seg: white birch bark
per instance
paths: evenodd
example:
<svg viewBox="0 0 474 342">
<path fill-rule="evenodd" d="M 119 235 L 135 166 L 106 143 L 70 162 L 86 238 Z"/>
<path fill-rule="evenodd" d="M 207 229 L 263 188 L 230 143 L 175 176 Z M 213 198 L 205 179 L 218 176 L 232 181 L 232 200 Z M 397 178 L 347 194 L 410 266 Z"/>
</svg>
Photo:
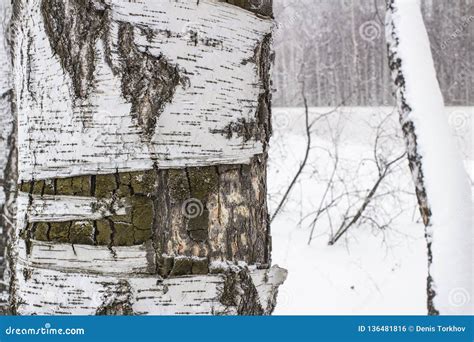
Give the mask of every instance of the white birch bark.
<svg viewBox="0 0 474 342">
<path fill-rule="evenodd" d="M 428 313 L 432 315 L 445 314 L 472 314 L 473 310 L 472 300 L 473 288 L 472 267 L 473 263 L 472 202 L 471 187 L 459 153 L 453 141 L 445 111 L 443 100 L 433 63 L 428 36 L 424 24 L 419 0 L 388 0 L 386 29 L 389 53 L 389 63 L 395 85 L 401 123 L 406 142 L 409 163 L 416 189 L 420 210 L 426 229 L 429 273 L 427 281 Z"/>
<path fill-rule="evenodd" d="M 16 92 L 27 91 L 18 105 L 22 111 L 28 109 L 29 115 L 19 117 L 19 146 L 20 180 L 39 179 L 121 171 L 152 169 L 154 164 L 162 168 L 248 163 L 253 156 L 263 152 L 262 143 L 252 134 L 260 90 L 255 52 L 264 36 L 271 33 L 272 22 L 236 7 L 213 1 L 152 2 L 104 1 L 91 1 L 92 10 L 100 14 L 97 25 L 106 26 L 103 39 L 87 42 L 91 44 L 58 59 L 58 55 L 69 53 L 58 48 L 54 51 L 50 41 L 57 39 L 59 44 L 64 40 L 76 38 L 72 32 L 69 38 L 47 32 L 60 24 L 68 25 L 68 21 L 61 22 L 59 6 L 36 0 L 23 3 L 17 23 L 25 33 L 23 37 L 18 37 L 15 54 L 23 56 L 15 66 L 16 82 Z M 135 84 L 124 75 L 126 67 L 132 71 L 145 73 L 143 82 Z M 172 99 L 168 95 L 155 103 L 148 97 L 163 96 L 165 84 L 171 87 Z M 240 125 L 248 128 L 251 137 L 244 140 L 239 132 Z M 123 60 L 140 54 L 144 64 Z M 156 85 L 153 73 L 159 71 L 164 85 Z M 65 1 L 64 8 L 74 13 L 74 1 Z M 133 100 L 131 93 L 143 91 L 139 99 Z M 78 19 L 71 26 L 87 25 Z M 64 45 L 74 46 L 74 40 Z M 175 72 L 174 79 L 167 79 Z"/>
<path fill-rule="evenodd" d="M 13 134 L 15 134 L 13 118 L 11 107 L 12 94 L 10 52 L 8 45 L 8 31 L 9 19 L 11 15 L 11 7 L 9 1 L 2 1 L 0 4 L 0 278 L 0 311 L 5 312 L 7 308 L 8 296 L 8 283 L 4 278 L 4 274 L 6 267 L 6 250 L 8 230 L 8 224 L 12 216 L 9 212 L 11 207 L 7 202 L 11 203 L 11 190 L 12 184 L 9 176 L 12 159 L 12 152 L 14 149 L 14 139 Z"/>
<path fill-rule="evenodd" d="M 274 309 L 278 287 L 284 280 L 287 272 L 275 266 L 270 268 L 270 238 L 266 204 L 266 148 L 271 133 L 270 120 L 271 5 L 254 6 L 251 1 L 183 0 L 174 1 L 76 0 L 15 0 L 13 21 L 14 88 L 19 127 L 19 188 L 17 222 L 12 244 L 12 312 L 20 314 L 269 314 Z"/>
</svg>

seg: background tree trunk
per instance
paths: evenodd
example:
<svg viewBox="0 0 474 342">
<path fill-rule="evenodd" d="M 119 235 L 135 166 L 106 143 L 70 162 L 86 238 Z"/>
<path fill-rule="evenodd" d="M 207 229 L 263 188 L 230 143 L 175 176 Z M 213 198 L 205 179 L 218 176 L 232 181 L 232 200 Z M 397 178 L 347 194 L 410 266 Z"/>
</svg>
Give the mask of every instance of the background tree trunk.
<svg viewBox="0 0 474 342">
<path fill-rule="evenodd" d="M 213 0 L 160 2 L 150 0 L 138 3 L 121 0 L 15 0 L 13 14 L 14 90 L 18 115 L 19 188 L 17 222 L 11 248 L 11 310 L 17 314 L 270 314 L 274 308 L 278 286 L 285 280 L 286 271 L 270 265 L 270 235 L 266 198 L 267 145 L 271 134 L 270 116 L 271 12 L 271 2 L 233 1 L 221 2 Z"/>
<path fill-rule="evenodd" d="M 389 65 L 396 88 L 396 95 L 400 120 L 406 143 L 409 165 L 415 185 L 421 216 L 425 225 L 428 257 L 427 298 L 427 307 L 429 315 L 448 314 L 472 314 L 472 305 L 470 301 L 472 289 L 472 202 L 471 187 L 461 158 L 453 141 L 445 111 L 443 99 L 434 67 L 427 33 L 424 24 L 419 1 L 397 0 L 387 0 L 387 13 L 386 30 L 388 46 Z M 457 305 L 457 296 L 462 296 L 463 305 Z"/>
<path fill-rule="evenodd" d="M 407 153 L 409 165 L 413 178 L 420 212 L 423 222 L 426 227 L 430 226 L 431 212 L 426 191 L 423 172 L 422 157 L 419 151 L 415 129 L 415 125 L 410 115 L 412 111 L 406 97 L 405 76 L 401 67 L 402 61 L 397 52 L 398 48 L 398 38 L 396 28 L 393 21 L 393 17 L 396 6 L 394 0 L 387 0 L 387 24 L 388 34 L 394 35 L 393 39 L 388 39 L 389 56 L 389 64 L 397 90 L 397 102 L 399 109 L 402 128 L 407 146 Z M 432 276 L 428 273 L 427 284 L 427 300 L 428 314 L 435 315 L 440 313 L 434 307 L 433 301 L 434 293 Z M 432 260 L 431 242 L 427 238 L 428 263 L 431 264 Z"/>
</svg>

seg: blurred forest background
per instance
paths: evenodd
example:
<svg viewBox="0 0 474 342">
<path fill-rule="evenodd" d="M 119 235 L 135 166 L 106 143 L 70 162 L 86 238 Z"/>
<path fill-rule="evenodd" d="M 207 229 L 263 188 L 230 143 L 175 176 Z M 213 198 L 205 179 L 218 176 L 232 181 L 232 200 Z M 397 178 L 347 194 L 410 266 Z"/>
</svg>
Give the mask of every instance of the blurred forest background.
<svg viewBox="0 0 474 342">
<path fill-rule="evenodd" d="M 404 153 L 405 149 L 389 71 L 385 35 L 385 0 L 274 0 L 276 21 L 273 111 L 272 118 L 274 133 L 270 145 L 268 197 L 272 216 L 273 262 L 289 270 L 288 279 L 280 289 L 276 314 L 414 314 L 426 314 L 426 288 L 427 258 L 424 228 L 419 213 L 412 179 Z M 473 178 L 472 138 L 473 92 L 474 75 L 472 71 L 474 26 L 473 0 L 421 0 L 424 18 L 429 36 L 437 74 L 446 105 L 446 115 L 469 174 Z M 463 292 L 454 292 L 450 300 L 454 308 L 469 304 L 470 298 Z M 309 108 L 304 107 L 305 97 Z"/>
<path fill-rule="evenodd" d="M 279 24 L 275 37 L 276 62 L 274 72 L 274 107 L 293 107 L 302 105 L 300 78 L 305 77 L 306 93 L 310 106 L 386 106 L 394 104 L 387 62 L 384 27 L 385 0 L 275 0 L 275 15 Z M 432 49 L 439 80 L 447 106 L 469 106 L 474 104 L 474 98 L 472 92 L 474 77 L 472 70 L 474 17 L 473 0 L 422 0 L 423 12 L 430 38 Z"/>
</svg>

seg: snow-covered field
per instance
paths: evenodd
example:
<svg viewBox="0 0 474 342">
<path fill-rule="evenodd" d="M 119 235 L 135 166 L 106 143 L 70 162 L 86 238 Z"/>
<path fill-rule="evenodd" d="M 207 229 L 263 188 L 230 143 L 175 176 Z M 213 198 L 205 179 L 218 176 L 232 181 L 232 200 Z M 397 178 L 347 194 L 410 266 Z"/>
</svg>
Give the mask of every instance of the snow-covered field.
<svg viewBox="0 0 474 342">
<path fill-rule="evenodd" d="M 355 200 L 346 202 L 342 201 L 329 212 L 321 215 L 315 227 L 312 242 L 308 245 L 312 221 L 318 208 L 329 204 L 331 196 L 327 194 L 325 200 L 320 200 L 326 192 L 327 181 L 333 173 L 336 150 L 334 146 L 338 146 L 338 166 L 336 174 L 340 182 L 332 189 L 334 198 L 343 186 L 351 191 L 358 190 L 363 195 L 372 187 L 378 176 L 374 154 L 376 127 L 385 119 L 376 154 L 379 161 L 394 159 L 404 149 L 403 140 L 392 137 L 400 134 L 396 114 L 393 108 L 314 108 L 310 108 L 310 122 L 317 120 L 312 127 L 312 148 L 307 166 L 292 191 L 283 211 L 278 214 L 272 224 L 273 248 L 273 262 L 288 269 L 289 273 L 287 280 L 280 290 L 276 315 L 310 314 L 314 315 L 375 314 L 426 315 L 426 291 L 427 257 L 423 225 L 420 221 L 407 162 L 403 159 L 383 182 L 373 203 L 366 211 L 368 218 L 362 224 L 351 227 L 338 242 L 331 246 L 327 244 L 338 227 L 345 209 L 352 204 L 356 210 L 360 203 Z M 276 108 L 274 112 L 274 134 L 271 140 L 269 174 L 269 198 L 270 212 L 274 211 L 304 157 L 306 142 L 304 126 L 304 110 L 296 108 Z M 472 107 L 453 107 L 445 109 L 472 179 Z M 468 299 L 462 293 L 453 293 L 452 305 L 463 305 Z M 370 218 L 375 218 L 378 224 L 371 224 Z"/>
</svg>

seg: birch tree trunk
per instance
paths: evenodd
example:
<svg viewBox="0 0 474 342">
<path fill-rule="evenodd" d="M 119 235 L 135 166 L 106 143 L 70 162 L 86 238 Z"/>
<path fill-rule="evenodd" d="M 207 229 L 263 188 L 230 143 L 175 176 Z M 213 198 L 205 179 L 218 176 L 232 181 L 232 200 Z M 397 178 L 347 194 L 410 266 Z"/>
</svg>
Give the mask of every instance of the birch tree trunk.
<svg viewBox="0 0 474 342">
<path fill-rule="evenodd" d="M 55 0 L 14 0 L 12 25 L 15 108 L 18 113 L 18 177 L 17 222 L 11 251 L 11 309 L 14 314 L 240 314 L 253 315 L 270 314 L 275 306 L 277 290 L 286 277 L 286 271 L 271 265 L 271 245 L 266 198 L 267 145 L 271 134 L 270 115 L 270 86 L 272 11 L 271 1 L 233 1 L 201 0 L 197 1 Z"/>
<path fill-rule="evenodd" d="M 472 247 L 473 249 L 471 187 L 459 154 L 453 141 L 444 109 L 443 100 L 433 63 L 428 36 L 424 25 L 419 0 L 387 0 L 386 32 L 387 36 L 389 63 L 395 85 L 400 121 L 406 141 L 409 165 L 415 184 L 419 207 L 426 230 L 428 261 L 427 294 L 427 306 L 429 315 L 448 314 L 472 314 L 473 310 L 471 299 L 473 295 L 472 272 Z"/>
<path fill-rule="evenodd" d="M 8 292 L 9 288 L 7 278 L 6 269 L 7 265 L 6 260 L 6 247 L 8 240 L 8 234 L 9 228 L 14 222 L 14 205 L 16 178 L 16 165 L 15 134 L 14 121 L 12 111 L 12 101 L 11 60 L 10 51 L 8 47 L 8 34 L 9 20 L 11 16 L 11 7 L 9 1 L 4 1 L 0 3 L 0 104 L 0 273 L 1 277 L 0 288 L 0 314 L 8 313 Z"/>
</svg>

